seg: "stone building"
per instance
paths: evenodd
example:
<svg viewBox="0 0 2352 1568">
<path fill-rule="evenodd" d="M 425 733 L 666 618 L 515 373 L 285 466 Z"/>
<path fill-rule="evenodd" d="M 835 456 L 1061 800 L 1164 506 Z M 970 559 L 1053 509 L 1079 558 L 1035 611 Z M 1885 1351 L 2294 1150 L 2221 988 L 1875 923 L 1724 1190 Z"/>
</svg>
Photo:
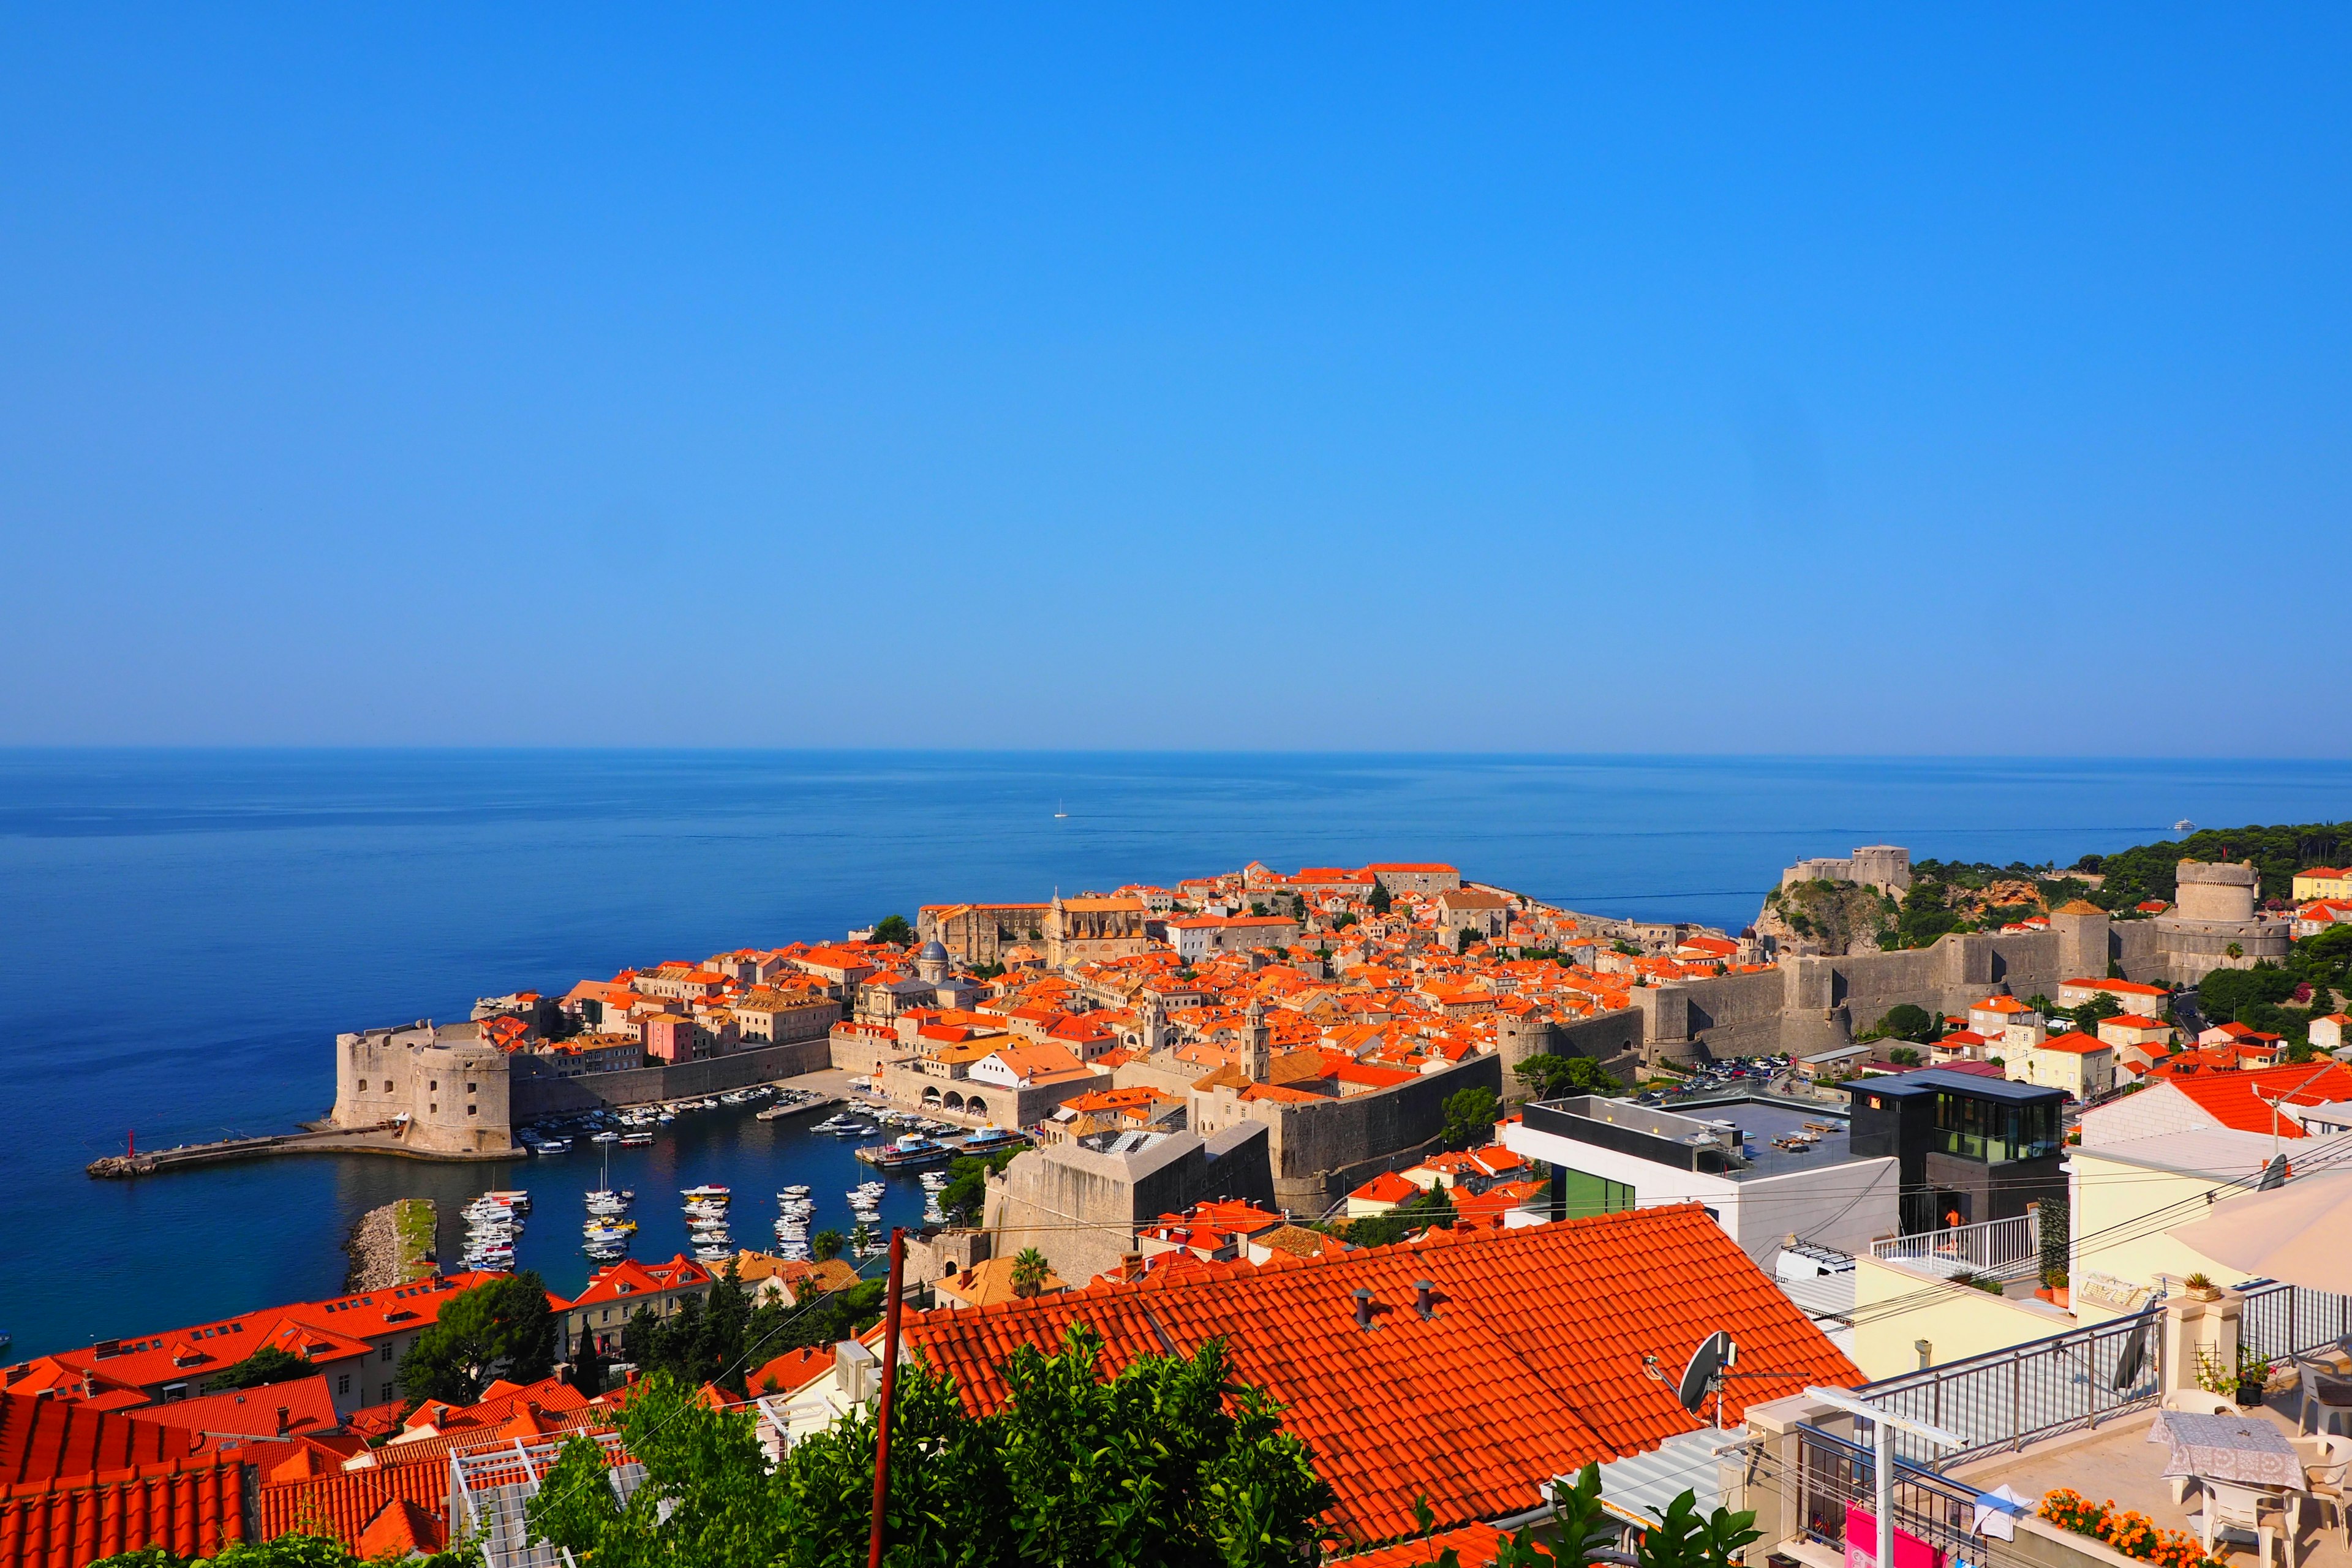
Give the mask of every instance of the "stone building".
<svg viewBox="0 0 2352 1568">
<path fill-rule="evenodd" d="M 2130 976 L 2186 985 L 2196 984 L 2215 968 L 2246 968 L 2264 959 L 2275 962 L 2286 955 L 2292 943 L 2293 920 L 2263 918 L 2255 909 L 2259 882 L 2257 869 L 2250 864 L 2182 859 L 2177 867 L 2178 893 L 2174 908 L 2148 921 L 2128 923 L 2120 930 L 2134 946 L 2147 949 L 2140 964 L 2158 973 Z M 2151 929 L 2152 935 L 2145 939 L 2130 928 L 2139 922 Z"/>
<path fill-rule="evenodd" d="M 1206 1137 L 1188 1131 L 1158 1136 L 1142 1148 L 1116 1155 L 1068 1142 L 1024 1152 L 990 1181 L 982 1215 L 992 1252 L 1002 1258 L 1034 1246 L 1062 1278 L 1077 1285 L 1115 1268 L 1137 1250 L 1137 1230 L 1204 1199 L 1230 1199 L 1268 1205 L 1274 1201 L 1265 1127 L 1244 1122 Z"/>
<path fill-rule="evenodd" d="M 1481 889 L 1451 889 L 1440 894 L 1436 900 L 1438 924 L 1449 931 L 1465 931 L 1480 938 L 1492 939 L 1503 937 L 1507 931 L 1513 901 L 1505 896 Z"/>
<path fill-rule="evenodd" d="M 1913 882 L 1908 848 L 1888 845 L 1857 847 L 1848 858 L 1804 859 L 1783 870 L 1782 888 L 1808 881 L 1823 880 L 1867 886 L 1898 900 Z"/>
<path fill-rule="evenodd" d="M 504 1052 L 482 1043 L 474 1025 L 437 1026 L 429 1019 L 404 1026 L 342 1034 L 337 1037 L 337 1098 L 329 1123 L 340 1127 L 364 1127 L 404 1119 L 395 1134 L 401 1142 L 420 1152 L 470 1154 L 503 1152 L 511 1148 L 508 1063 Z"/>
<path fill-rule="evenodd" d="M 1063 899 L 1057 895 L 1048 906 L 1042 929 L 1046 963 L 1050 968 L 1061 968 L 1083 963 L 1135 956 L 1149 951 L 1151 943 L 1145 929 L 1149 911 L 1139 898 L 1121 897 Z"/>
<path fill-rule="evenodd" d="M 939 942 L 956 961 L 967 965 L 1003 963 L 1003 955 L 1013 947 L 1034 945 L 1043 942 L 1043 930 L 1049 906 L 1044 903 L 971 903 L 924 907 L 918 911 L 917 929 L 919 942 Z"/>
<path fill-rule="evenodd" d="M 1454 889 L 1462 885 L 1458 868 L 1444 863 L 1375 863 L 1366 868 L 1380 886 L 1391 894 L 1413 893 L 1433 894 Z"/>
</svg>

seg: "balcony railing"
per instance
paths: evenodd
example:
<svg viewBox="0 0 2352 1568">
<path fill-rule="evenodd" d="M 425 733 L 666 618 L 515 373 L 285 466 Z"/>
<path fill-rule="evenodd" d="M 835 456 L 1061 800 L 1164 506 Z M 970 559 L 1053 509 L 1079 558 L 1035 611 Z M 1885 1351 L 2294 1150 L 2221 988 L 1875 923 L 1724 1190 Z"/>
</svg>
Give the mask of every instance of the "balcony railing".
<svg viewBox="0 0 2352 1568">
<path fill-rule="evenodd" d="M 2037 1215 L 2028 1215 L 1881 1240 L 1872 1244 L 1871 1255 L 1879 1261 L 1924 1265 L 1935 1272 L 1948 1275 L 1962 1271 L 1994 1273 L 2038 1258 L 2040 1247 Z"/>
<path fill-rule="evenodd" d="M 1968 1447 L 1939 1451 L 1898 1430 L 1894 1442 L 1904 1463 L 1937 1469 L 2153 1406 L 2160 1396 L 2161 1304 L 2127 1317 L 1863 1385 L 1855 1394 L 1890 1412 L 1931 1423 L 1968 1439 Z M 2305 1353 L 2352 1335 L 2352 1298 L 2280 1283 L 2244 1286 L 2242 1337 L 2246 1349 L 2275 1358 Z"/>
</svg>

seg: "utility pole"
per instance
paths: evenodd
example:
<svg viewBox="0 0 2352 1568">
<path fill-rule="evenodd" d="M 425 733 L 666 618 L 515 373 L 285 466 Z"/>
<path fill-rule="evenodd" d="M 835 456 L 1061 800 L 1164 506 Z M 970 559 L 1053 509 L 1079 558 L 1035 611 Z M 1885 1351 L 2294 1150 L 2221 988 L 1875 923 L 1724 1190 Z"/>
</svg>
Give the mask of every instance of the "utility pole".
<svg viewBox="0 0 2352 1568">
<path fill-rule="evenodd" d="M 882 1376 L 877 1415 L 877 1445 L 869 1539 L 868 1568 L 880 1568 L 884 1546 L 888 1464 L 895 1376 L 901 1312 L 905 1228 L 894 1226 L 891 1233 Z"/>
</svg>

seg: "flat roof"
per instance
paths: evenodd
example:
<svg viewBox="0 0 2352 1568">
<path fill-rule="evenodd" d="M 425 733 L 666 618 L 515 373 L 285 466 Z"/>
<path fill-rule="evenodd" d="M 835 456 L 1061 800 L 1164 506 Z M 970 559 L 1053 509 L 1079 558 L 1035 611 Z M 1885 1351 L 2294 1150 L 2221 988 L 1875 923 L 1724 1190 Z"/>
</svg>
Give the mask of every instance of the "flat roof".
<svg viewBox="0 0 2352 1568">
<path fill-rule="evenodd" d="M 1931 1068 L 1905 1073 L 1850 1080 L 1836 1086 L 1848 1092 L 1898 1097 L 1937 1091 L 1956 1092 L 1977 1098 L 2022 1103 L 2064 1100 L 2066 1091 L 2056 1088 L 2045 1088 L 2007 1079 Z"/>
</svg>

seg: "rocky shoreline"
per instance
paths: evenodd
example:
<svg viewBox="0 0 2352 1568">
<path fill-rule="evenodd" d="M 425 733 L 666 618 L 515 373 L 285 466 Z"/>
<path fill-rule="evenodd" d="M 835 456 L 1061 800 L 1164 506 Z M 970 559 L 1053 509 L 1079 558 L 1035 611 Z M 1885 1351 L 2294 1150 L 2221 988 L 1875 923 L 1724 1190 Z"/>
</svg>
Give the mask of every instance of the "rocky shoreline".
<svg viewBox="0 0 2352 1568">
<path fill-rule="evenodd" d="M 393 1289 L 432 1272 L 437 1215 L 432 1200 L 408 1198 L 368 1211 L 359 1221 L 344 1248 L 352 1259 L 344 1289 L 351 1293 Z"/>
</svg>

